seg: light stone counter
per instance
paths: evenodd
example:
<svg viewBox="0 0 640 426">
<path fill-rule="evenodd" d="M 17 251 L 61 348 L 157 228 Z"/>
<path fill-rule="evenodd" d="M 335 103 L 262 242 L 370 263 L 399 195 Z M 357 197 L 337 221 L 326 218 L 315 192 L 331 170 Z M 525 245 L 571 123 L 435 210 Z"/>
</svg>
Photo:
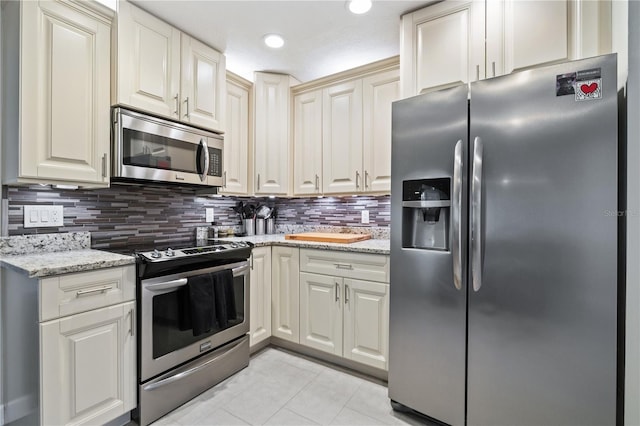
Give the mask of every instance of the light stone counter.
<svg viewBox="0 0 640 426">
<path fill-rule="evenodd" d="M 0 266 L 9 267 L 32 278 L 39 278 L 56 275 L 126 265 L 135 263 L 135 258 L 103 251 L 90 249 L 90 234 L 86 232 L 77 232 L 73 233 L 48 234 L 8 237 L 0 238 Z"/>
<path fill-rule="evenodd" d="M 256 247 L 273 245 L 282 246 L 342 251 L 381 254 L 388 255 L 390 252 L 390 241 L 387 239 L 373 239 L 351 243 L 333 243 L 290 240 L 285 239 L 285 234 L 270 234 L 264 235 L 245 237 L 221 237 L 221 239 L 231 241 L 247 241 L 253 243 Z"/>
</svg>

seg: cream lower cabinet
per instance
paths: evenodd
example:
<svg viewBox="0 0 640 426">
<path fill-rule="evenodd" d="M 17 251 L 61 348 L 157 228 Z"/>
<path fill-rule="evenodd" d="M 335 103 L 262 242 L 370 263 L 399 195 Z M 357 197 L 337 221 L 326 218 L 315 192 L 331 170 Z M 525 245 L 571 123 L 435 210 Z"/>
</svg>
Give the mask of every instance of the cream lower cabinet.
<svg viewBox="0 0 640 426">
<path fill-rule="evenodd" d="M 290 247 L 272 246 L 272 270 L 271 291 L 272 309 L 271 328 L 273 336 L 296 343 L 300 341 L 299 324 L 300 301 L 299 294 L 300 271 L 299 266 L 299 249 L 294 247 Z"/>
<path fill-rule="evenodd" d="M 26 1 L 2 3 L 3 73 L 3 184 L 46 183 L 69 184 L 91 187 L 105 187 L 109 185 L 110 144 L 110 40 L 113 12 L 95 2 Z"/>
<path fill-rule="evenodd" d="M 300 249 L 300 343 L 307 346 L 381 369 L 387 369 L 388 349 L 389 295 L 388 272 L 388 256 L 383 255 L 328 251 L 322 250 Z"/>
<path fill-rule="evenodd" d="M 135 408 L 137 399 L 135 386 L 136 370 L 135 301 L 94 310 L 40 324 L 41 354 L 41 389 L 42 397 L 41 424 L 100 424 L 105 423 Z"/>
<path fill-rule="evenodd" d="M 250 276 L 250 346 L 254 346 L 259 343 L 267 339 L 271 336 L 271 269 L 272 265 L 271 256 L 271 247 L 260 247 L 252 249 Z"/>
</svg>

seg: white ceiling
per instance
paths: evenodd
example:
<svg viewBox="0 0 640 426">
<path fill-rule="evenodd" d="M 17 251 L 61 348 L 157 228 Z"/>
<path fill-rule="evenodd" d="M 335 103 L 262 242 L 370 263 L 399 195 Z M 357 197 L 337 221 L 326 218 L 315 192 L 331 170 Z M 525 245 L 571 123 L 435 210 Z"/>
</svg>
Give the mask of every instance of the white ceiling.
<svg viewBox="0 0 640 426">
<path fill-rule="evenodd" d="M 143 0 L 133 0 L 135 4 L 211 46 L 225 53 L 227 61 L 227 69 L 252 81 L 254 71 L 265 71 L 289 74 L 304 82 L 399 54 L 400 16 L 432 2 L 430 1 L 374 0 L 371 10 L 363 15 L 355 15 L 348 11 L 345 1 L 268 1 Z M 266 33 L 278 33 L 285 38 L 285 46 L 279 49 L 270 49 L 264 45 L 262 38 Z"/>
</svg>

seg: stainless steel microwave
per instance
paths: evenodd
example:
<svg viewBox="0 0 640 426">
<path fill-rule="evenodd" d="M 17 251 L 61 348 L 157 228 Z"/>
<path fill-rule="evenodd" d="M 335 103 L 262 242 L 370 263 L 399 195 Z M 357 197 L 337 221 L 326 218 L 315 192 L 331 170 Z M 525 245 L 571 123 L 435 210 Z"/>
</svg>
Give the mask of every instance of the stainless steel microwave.
<svg viewBox="0 0 640 426">
<path fill-rule="evenodd" d="M 112 147 L 113 151 L 112 178 L 117 181 L 144 181 L 167 182 L 177 184 L 189 184 L 218 187 L 223 185 L 222 159 L 223 141 L 222 135 L 163 119 L 136 112 L 120 107 L 112 108 L 113 120 Z"/>
</svg>

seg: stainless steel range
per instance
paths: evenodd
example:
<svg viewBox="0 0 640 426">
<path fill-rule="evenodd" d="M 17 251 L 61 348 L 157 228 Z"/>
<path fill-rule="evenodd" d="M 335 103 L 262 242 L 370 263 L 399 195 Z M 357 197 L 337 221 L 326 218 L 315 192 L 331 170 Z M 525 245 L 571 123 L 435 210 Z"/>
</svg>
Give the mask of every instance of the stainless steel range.
<svg viewBox="0 0 640 426">
<path fill-rule="evenodd" d="M 242 242 L 215 241 L 188 242 L 179 246 L 135 247 L 132 252 L 137 257 L 138 317 L 138 406 L 134 415 L 141 425 L 147 425 L 187 401 L 248 365 L 249 359 L 249 259 L 253 244 Z"/>
</svg>

